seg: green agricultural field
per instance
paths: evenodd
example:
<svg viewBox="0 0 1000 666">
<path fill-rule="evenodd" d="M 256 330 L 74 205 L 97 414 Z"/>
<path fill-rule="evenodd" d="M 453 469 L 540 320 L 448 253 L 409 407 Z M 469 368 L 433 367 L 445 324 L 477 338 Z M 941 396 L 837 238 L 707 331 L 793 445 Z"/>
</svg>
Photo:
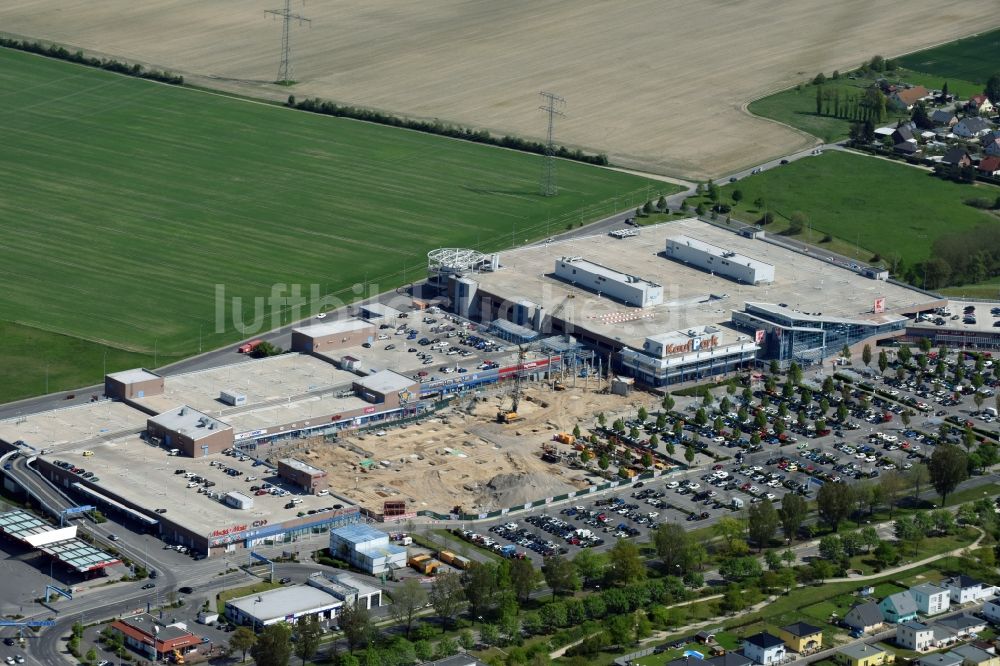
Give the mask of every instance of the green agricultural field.
<svg viewBox="0 0 1000 666">
<path fill-rule="evenodd" d="M 762 211 L 753 203 L 761 199 L 777 220 L 766 229 L 772 234 L 788 230 L 788 222 L 793 212 L 800 211 L 807 215 L 811 242 L 827 234 L 833 236 L 830 250 L 848 252 L 858 245 L 865 260 L 877 253 L 886 261 L 897 254 L 904 267 L 927 259 L 934 239 L 943 234 L 971 228 L 979 224 L 999 221 L 996 216 L 964 204 L 963 200 L 973 197 L 996 197 L 1000 189 L 986 185 L 964 185 L 938 179 L 925 170 L 886 160 L 848 152 L 828 150 L 823 155 L 801 159 L 722 188 L 721 199 L 730 204 L 733 189 L 742 190 L 743 198 L 733 214 L 738 219 L 756 223 Z"/>
<path fill-rule="evenodd" d="M 900 63 L 907 68 L 940 76 L 963 79 L 982 84 L 993 74 L 1000 71 L 1000 29 L 910 54 L 899 59 Z"/>
<path fill-rule="evenodd" d="M 50 390 L 99 381 L 106 348 L 108 371 L 134 365 L 155 351 L 160 364 L 246 337 L 233 318 L 252 325 L 254 298 L 270 299 L 273 285 L 302 285 L 301 296 L 308 298 L 313 284 L 320 296 L 334 295 L 346 302 L 358 297 L 363 282 L 372 293 L 422 278 L 428 249 L 444 246 L 502 249 L 560 231 L 677 190 L 668 184 L 577 163 L 559 162 L 559 197 L 544 198 L 538 194 L 541 157 L 366 123 L 328 117 L 129 78 L 14 51 L 0 50 L 0 115 L 5 137 L 0 155 L 3 294 L 0 298 L 0 320 L 47 332 L 30 351 L 8 344 L 0 355 L 0 401 L 45 390 L 37 369 L 48 363 L 66 368 L 65 377 L 50 374 Z M 76 352 L 74 338 L 92 343 L 85 354 Z M 263 327 L 270 327 L 272 312 L 267 310 Z"/>
</svg>

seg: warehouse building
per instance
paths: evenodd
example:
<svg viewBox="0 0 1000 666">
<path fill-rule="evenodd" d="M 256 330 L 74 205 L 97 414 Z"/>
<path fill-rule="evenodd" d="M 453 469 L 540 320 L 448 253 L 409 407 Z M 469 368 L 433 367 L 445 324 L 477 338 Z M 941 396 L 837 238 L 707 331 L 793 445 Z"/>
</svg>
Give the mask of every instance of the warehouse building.
<svg viewBox="0 0 1000 666">
<path fill-rule="evenodd" d="M 232 599 L 226 601 L 224 615 L 236 625 L 250 625 L 256 632 L 267 626 L 283 622 L 293 623 L 302 617 L 316 617 L 319 622 L 325 626 L 330 620 L 334 620 L 343 604 L 341 600 L 329 593 L 316 587 L 305 585 L 292 585 Z"/>
<path fill-rule="evenodd" d="M 357 577 L 346 573 L 321 572 L 312 573 L 307 580 L 307 584 L 322 590 L 332 595 L 346 604 L 353 605 L 358 604 L 362 607 L 369 610 L 381 606 L 382 594 L 381 590 L 366 583 Z"/>
<path fill-rule="evenodd" d="M 188 406 L 180 406 L 147 419 L 147 434 L 160 441 L 168 450 L 177 449 L 179 453 L 189 457 L 202 456 L 220 452 L 232 446 L 234 439 L 233 428 L 227 424 Z"/>
<path fill-rule="evenodd" d="M 124 400 L 162 394 L 164 390 L 164 377 L 145 369 L 132 369 L 110 374 L 105 376 L 105 395 L 113 399 Z"/>
<path fill-rule="evenodd" d="M 643 308 L 660 304 L 663 300 L 663 290 L 662 286 L 632 275 L 615 270 L 579 257 L 561 257 L 555 261 L 555 277 L 595 293 L 615 299 L 627 305 Z"/>
<path fill-rule="evenodd" d="M 359 306 L 359 314 L 363 319 L 381 324 L 386 321 L 394 321 L 403 313 L 397 309 L 379 302 L 375 302 Z"/>
<path fill-rule="evenodd" d="M 291 345 L 293 351 L 308 353 L 319 352 L 326 352 L 359 346 L 365 343 L 371 343 L 375 337 L 376 327 L 367 321 L 352 319 L 333 321 L 293 329 Z"/>
<path fill-rule="evenodd" d="M 753 285 L 773 282 L 775 278 L 775 269 L 772 265 L 715 245 L 684 235 L 667 239 L 665 253 L 667 257 L 743 283 Z"/>
<path fill-rule="evenodd" d="M 362 524 L 355 524 L 331 530 L 330 535 L 329 549 L 332 556 L 343 560 L 369 575 L 377 575 L 406 567 L 407 548 L 390 544 L 388 534 Z"/>
<path fill-rule="evenodd" d="M 327 477 L 327 472 L 294 458 L 279 459 L 277 470 L 279 477 L 292 483 L 307 492 L 313 494 L 325 489 L 327 485 L 325 481 Z"/>
<path fill-rule="evenodd" d="M 391 409 L 415 400 L 419 396 L 420 388 L 420 383 L 414 379 L 391 370 L 383 370 L 353 382 L 353 387 L 358 396 L 363 400 L 380 406 L 384 409 Z"/>
</svg>

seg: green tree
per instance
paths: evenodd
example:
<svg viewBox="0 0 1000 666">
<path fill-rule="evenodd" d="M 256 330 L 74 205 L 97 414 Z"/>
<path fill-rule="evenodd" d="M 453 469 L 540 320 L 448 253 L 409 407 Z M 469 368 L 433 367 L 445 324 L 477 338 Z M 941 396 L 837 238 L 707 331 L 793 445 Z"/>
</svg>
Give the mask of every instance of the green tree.
<svg viewBox="0 0 1000 666">
<path fill-rule="evenodd" d="M 235 629 L 228 642 L 231 649 L 240 652 L 242 656 L 242 661 L 245 661 L 247 653 L 252 649 L 256 642 L 257 638 L 253 631 L 249 627 L 241 626 Z"/>
<path fill-rule="evenodd" d="M 465 595 L 460 575 L 452 573 L 443 573 L 436 576 L 429 595 L 430 602 L 436 613 L 442 620 L 445 627 L 456 620 L 465 603 Z"/>
<path fill-rule="evenodd" d="M 607 554 L 608 564 L 606 571 L 606 578 L 611 581 L 622 584 L 629 584 L 644 579 L 646 575 L 646 570 L 638 547 L 634 542 L 620 538 Z"/>
<path fill-rule="evenodd" d="M 838 530 L 840 522 L 850 514 L 853 499 L 850 487 L 843 483 L 825 482 L 816 495 L 818 514 L 821 520 L 829 525 L 834 532 Z"/>
<path fill-rule="evenodd" d="M 392 604 L 389 610 L 396 623 L 405 625 L 406 637 L 409 638 L 414 618 L 418 610 L 426 605 L 428 597 L 423 588 L 416 578 L 407 578 L 402 585 L 394 589 L 392 593 Z"/>
<path fill-rule="evenodd" d="M 934 449 L 927 467 L 931 483 L 942 499 L 942 506 L 945 505 L 947 496 L 963 481 L 968 478 L 968 455 L 956 446 L 949 444 L 940 444 Z"/>
<path fill-rule="evenodd" d="M 298 619 L 296 626 L 298 637 L 294 647 L 295 655 L 302 660 L 302 666 L 315 655 L 320 645 L 323 630 L 319 623 L 316 614 L 308 617 L 303 616 Z"/>
<path fill-rule="evenodd" d="M 865 366 L 869 367 L 872 360 L 872 352 L 871 348 L 869 344 L 865 344 L 862 351 L 862 361 Z"/>
<path fill-rule="evenodd" d="M 996 72 L 988 78 L 984 89 L 984 93 L 995 105 L 1000 99 L 1000 72 Z"/>
<path fill-rule="evenodd" d="M 537 587 L 540 579 L 540 574 L 534 567 L 529 557 L 522 559 L 515 559 L 510 562 L 510 577 L 512 585 L 516 598 L 523 602 L 528 600 L 532 591 Z"/>
<path fill-rule="evenodd" d="M 672 411 L 675 405 L 675 400 L 668 394 L 663 397 L 661 404 L 662 409 L 666 412 Z"/>
<path fill-rule="evenodd" d="M 586 548 L 580 550 L 574 557 L 572 561 L 579 577 L 587 584 L 602 577 L 606 563 L 604 555 L 590 548 Z"/>
<path fill-rule="evenodd" d="M 291 646 L 291 627 L 284 623 L 275 623 L 265 627 L 250 650 L 251 655 L 258 666 L 287 666 L 292 653 Z"/>
<path fill-rule="evenodd" d="M 552 591 L 554 597 L 559 594 L 568 594 L 581 588 L 576 569 L 571 561 L 559 555 L 554 555 L 546 559 L 541 569 L 546 583 Z"/>
<path fill-rule="evenodd" d="M 757 543 L 759 553 L 766 547 L 777 531 L 779 524 L 779 516 L 770 500 L 765 498 L 764 500 L 751 506 L 748 511 L 748 530 L 751 540 Z"/>
<path fill-rule="evenodd" d="M 648 418 L 648 411 L 644 406 L 640 406 L 637 411 L 637 417 L 639 421 L 645 423 Z"/>
<path fill-rule="evenodd" d="M 607 454 L 601 453 L 598 459 L 598 465 L 601 470 L 606 470 L 609 468 L 610 462 Z"/>
<path fill-rule="evenodd" d="M 731 197 L 733 202 L 734 208 L 744 199 L 744 195 L 741 189 L 734 189 L 732 193 L 731 192 Z"/>
<path fill-rule="evenodd" d="M 94 648 L 90 648 L 87 652 L 85 656 L 85 662 L 92 664 L 97 661 L 97 653 Z"/>
<path fill-rule="evenodd" d="M 691 464 L 694 462 L 696 454 L 694 448 L 689 445 L 685 447 L 684 458 L 687 463 Z"/>
<path fill-rule="evenodd" d="M 836 535 L 829 535 L 823 537 L 820 541 L 818 551 L 821 558 L 833 562 L 839 562 L 845 555 L 845 550 L 841 538 Z"/>
<path fill-rule="evenodd" d="M 893 565 L 899 560 L 899 555 L 894 546 L 887 541 L 880 541 L 873 552 L 874 558 L 879 567 L 883 569 Z"/>
<path fill-rule="evenodd" d="M 881 373 L 884 374 L 888 366 L 888 358 L 885 350 L 880 350 L 878 358 L 878 366 Z"/>
</svg>

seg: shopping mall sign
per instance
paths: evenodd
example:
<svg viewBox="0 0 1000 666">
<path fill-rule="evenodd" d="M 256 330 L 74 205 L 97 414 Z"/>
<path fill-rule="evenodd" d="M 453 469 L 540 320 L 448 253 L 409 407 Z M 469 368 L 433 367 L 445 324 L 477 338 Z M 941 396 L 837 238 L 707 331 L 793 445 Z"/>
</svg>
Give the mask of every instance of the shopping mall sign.
<svg viewBox="0 0 1000 666">
<path fill-rule="evenodd" d="M 719 345 L 719 340 L 718 335 L 714 335 L 698 338 L 692 338 L 681 344 L 666 344 L 664 351 L 666 355 L 699 351 L 710 349 Z"/>
</svg>

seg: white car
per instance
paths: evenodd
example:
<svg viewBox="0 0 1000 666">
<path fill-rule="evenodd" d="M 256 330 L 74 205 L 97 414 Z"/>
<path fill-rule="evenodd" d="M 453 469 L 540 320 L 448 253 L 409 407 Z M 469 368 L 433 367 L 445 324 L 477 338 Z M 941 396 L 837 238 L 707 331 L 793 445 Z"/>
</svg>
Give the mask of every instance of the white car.
<svg viewBox="0 0 1000 666">
<path fill-rule="evenodd" d="M 772 493 L 767 493 L 764 495 L 768 500 L 772 501 L 776 499 L 776 496 Z"/>
<path fill-rule="evenodd" d="M 318 313 L 316 316 L 317 319 L 323 319 L 327 317 L 326 313 Z"/>
<path fill-rule="evenodd" d="M 679 482 L 675 481 L 671 481 L 666 484 L 666 488 L 671 489 L 675 489 L 679 487 Z"/>
<path fill-rule="evenodd" d="M 700 484 L 696 482 L 692 482 L 688 484 L 688 488 L 689 488 L 693 491 L 697 490 L 700 488 Z"/>
<path fill-rule="evenodd" d="M 388 340 L 389 338 L 390 337 L 386 334 L 379 334 L 377 339 L 380 340 Z"/>
</svg>

